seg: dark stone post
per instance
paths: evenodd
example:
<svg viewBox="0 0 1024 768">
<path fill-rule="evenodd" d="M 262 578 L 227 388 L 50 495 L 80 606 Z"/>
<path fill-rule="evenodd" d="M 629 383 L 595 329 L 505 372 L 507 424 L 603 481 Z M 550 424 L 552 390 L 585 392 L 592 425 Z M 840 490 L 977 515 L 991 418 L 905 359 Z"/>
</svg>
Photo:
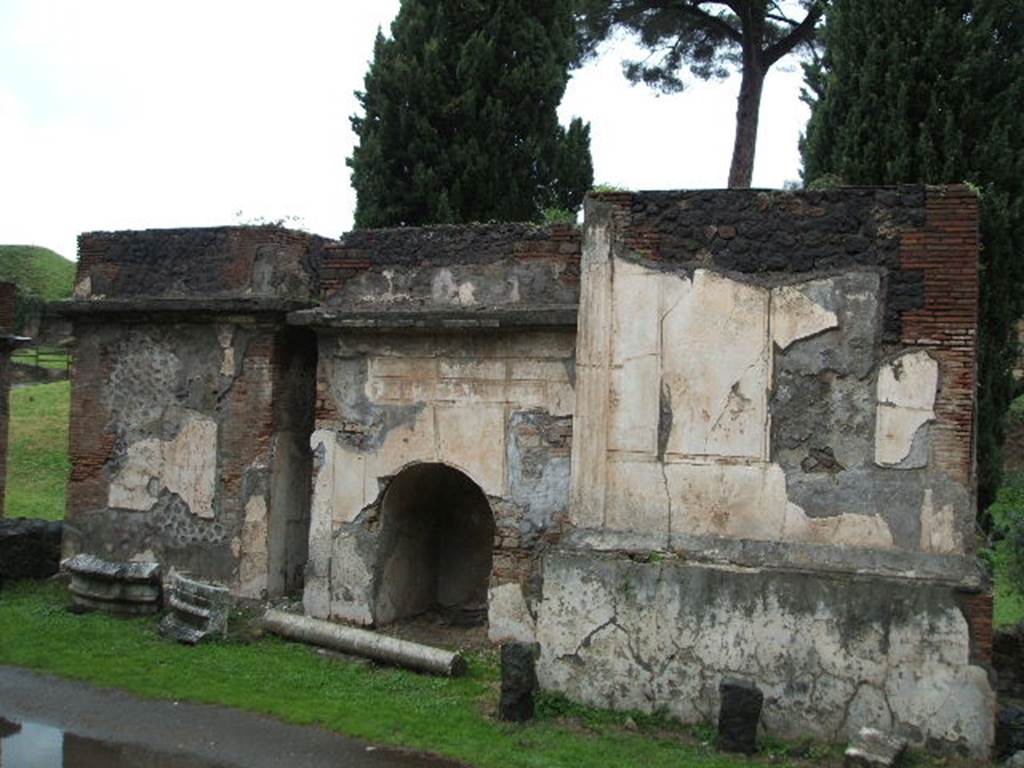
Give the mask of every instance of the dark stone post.
<svg viewBox="0 0 1024 768">
<path fill-rule="evenodd" d="M 757 750 L 756 736 L 764 699 L 763 693 L 752 682 L 733 679 L 724 679 L 719 684 L 720 700 L 717 747 L 720 751 L 753 754 Z"/>
<path fill-rule="evenodd" d="M 499 707 L 499 719 L 516 722 L 530 721 L 534 715 L 534 697 L 538 686 L 535 668 L 539 647 L 536 643 L 511 642 L 503 644 L 501 648 L 501 695 Z"/>
</svg>

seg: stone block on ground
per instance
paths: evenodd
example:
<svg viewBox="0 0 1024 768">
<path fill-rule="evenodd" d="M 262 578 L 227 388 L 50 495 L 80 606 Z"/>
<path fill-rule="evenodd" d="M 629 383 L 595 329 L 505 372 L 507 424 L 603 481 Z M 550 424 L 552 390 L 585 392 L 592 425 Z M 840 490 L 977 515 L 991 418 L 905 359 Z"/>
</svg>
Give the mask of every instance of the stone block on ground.
<svg viewBox="0 0 1024 768">
<path fill-rule="evenodd" d="M 996 757 L 1003 758 L 1024 751 L 1024 701 L 1007 701 L 1001 705 L 997 714 L 996 731 Z"/>
<path fill-rule="evenodd" d="M 1003 628 L 995 632 L 993 640 L 993 651 L 992 664 L 998 676 L 998 689 L 1000 696 L 1009 698 L 1024 699 L 1024 623 L 1011 628 Z"/>
<path fill-rule="evenodd" d="M 907 745 L 907 740 L 870 728 L 862 728 L 851 741 L 845 753 L 844 768 L 888 768 L 899 765 L 906 751 Z"/>
<path fill-rule="evenodd" d="M 1024 751 L 1020 751 L 1012 756 L 1003 763 L 1003 768 L 1024 768 Z"/>
<path fill-rule="evenodd" d="M 64 561 L 63 567 L 71 576 L 70 589 L 74 606 L 83 609 L 94 609 L 116 614 L 128 615 L 151 614 L 159 611 L 161 599 L 161 569 L 157 562 L 111 562 L 92 555 L 81 554 Z"/>
<path fill-rule="evenodd" d="M 763 692 L 752 682 L 734 679 L 724 679 L 719 683 L 720 705 L 718 727 L 717 748 L 721 751 L 748 754 L 753 754 L 757 749 L 756 735 L 764 700 Z"/>
<path fill-rule="evenodd" d="M 538 655 L 538 645 L 534 643 L 511 642 L 501 645 L 501 694 L 499 708 L 499 719 L 522 723 L 531 720 L 534 715 L 534 701 L 538 686 L 536 671 L 536 662 Z"/>
<path fill-rule="evenodd" d="M 228 619 L 233 602 L 229 590 L 222 586 L 198 581 L 177 573 L 172 573 L 168 589 L 167 603 L 169 611 L 160 624 L 160 634 L 183 643 L 194 645 L 208 638 L 222 638 L 227 636 Z"/>
<path fill-rule="evenodd" d="M 26 518 L 0 518 L 0 582 L 27 579 L 41 579 L 49 577 L 59 572 L 62 531 L 62 523 Z"/>
</svg>

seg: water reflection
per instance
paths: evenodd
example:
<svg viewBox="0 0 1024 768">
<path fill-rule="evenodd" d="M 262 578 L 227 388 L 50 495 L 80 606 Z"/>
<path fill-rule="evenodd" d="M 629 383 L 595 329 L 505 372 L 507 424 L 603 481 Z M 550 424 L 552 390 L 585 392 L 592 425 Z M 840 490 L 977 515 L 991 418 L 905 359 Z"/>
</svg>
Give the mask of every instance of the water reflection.
<svg viewBox="0 0 1024 768">
<path fill-rule="evenodd" d="M 223 768 L 217 764 L 182 756 L 160 753 L 139 746 L 104 742 L 64 732 L 59 729 L 32 722 L 14 723 L 0 718 L 0 768 Z"/>
</svg>

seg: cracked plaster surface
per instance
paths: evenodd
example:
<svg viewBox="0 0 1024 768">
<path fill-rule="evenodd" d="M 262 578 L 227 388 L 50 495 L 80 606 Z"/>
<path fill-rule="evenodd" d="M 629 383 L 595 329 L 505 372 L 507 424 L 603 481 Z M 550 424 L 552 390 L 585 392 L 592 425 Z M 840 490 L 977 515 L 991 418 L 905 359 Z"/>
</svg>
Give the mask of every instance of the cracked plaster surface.
<svg viewBox="0 0 1024 768">
<path fill-rule="evenodd" d="M 837 314 L 811 298 L 833 288 L 829 278 L 768 289 L 698 268 L 691 277 L 661 272 L 616 258 L 603 278 L 612 281 L 608 329 L 582 338 L 581 359 L 593 359 L 603 344 L 609 350 L 607 453 L 590 459 L 605 462 L 604 527 L 654 533 L 714 534 L 728 537 L 834 543 L 889 549 L 895 544 L 887 523 L 877 515 L 839 514 L 823 518 L 810 517 L 787 497 L 785 472 L 771 460 L 769 404 L 775 351 L 839 326 Z M 599 375 L 601 368 L 583 365 L 583 376 Z M 595 293 L 604 289 L 596 279 L 588 288 Z M 588 396 L 581 382 L 580 398 Z M 586 472 L 576 482 L 588 482 Z M 576 406 L 582 416 L 585 403 Z"/>
<path fill-rule="evenodd" d="M 923 426 L 935 418 L 934 406 L 937 394 L 939 373 L 938 364 L 927 352 L 919 351 L 902 355 L 882 367 L 879 372 L 876 391 L 877 400 L 875 454 L 875 462 L 882 467 L 904 466 L 903 462 L 910 456 L 915 437 Z"/>
<path fill-rule="evenodd" d="M 193 514 L 203 519 L 213 519 L 215 515 L 213 504 L 216 487 L 216 452 L 218 427 L 215 420 L 189 411 L 184 417 L 184 424 L 172 440 L 152 438 L 136 441 L 128 446 L 123 464 L 111 480 L 109 487 L 108 502 L 111 507 L 149 512 L 164 491 L 177 494 Z"/>
<path fill-rule="evenodd" d="M 891 587 L 885 600 L 878 601 L 878 585 L 817 581 L 800 575 L 682 566 L 671 563 L 644 564 L 577 554 L 556 554 L 545 559 L 545 598 L 540 611 L 537 637 L 542 649 L 538 673 L 543 687 L 564 692 L 575 700 L 611 708 L 656 711 L 663 708 L 687 722 L 713 721 L 718 707 L 718 681 L 725 676 L 752 677 L 765 692 L 766 704 L 762 722 L 768 732 L 784 738 L 812 737 L 840 742 L 864 725 L 898 732 L 919 743 L 931 738 L 980 755 L 992 740 L 994 700 L 984 669 L 970 665 L 967 623 L 948 593 L 920 591 L 920 587 Z"/>
</svg>

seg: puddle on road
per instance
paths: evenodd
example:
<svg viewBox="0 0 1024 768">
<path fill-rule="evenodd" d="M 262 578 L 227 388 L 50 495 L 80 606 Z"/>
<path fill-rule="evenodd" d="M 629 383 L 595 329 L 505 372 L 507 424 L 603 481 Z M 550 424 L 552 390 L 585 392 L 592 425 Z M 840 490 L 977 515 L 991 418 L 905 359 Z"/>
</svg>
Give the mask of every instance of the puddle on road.
<svg viewBox="0 0 1024 768">
<path fill-rule="evenodd" d="M 142 746 L 108 742 L 84 737 L 32 721 L 12 722 L 0 716 L 0 768 L 228 768 L 225 764 L 212 762 L 199 758 L 155 751 Z M 458 764 L 443 759 L 367 746 L 367 753 L 376 753 L 377 758 L 366 765 L 386 765 L 390 768 L 458 768 Z"/>
<path fill-rule="evenodd" d="M 140 746 L 111 743 L 78 736 L 59 729 L 28 721 L 15 724 L 0 717 L 0 768 L 222 768 L 221 765 L 183 756 L 155 752 Z"/>
</svg>

